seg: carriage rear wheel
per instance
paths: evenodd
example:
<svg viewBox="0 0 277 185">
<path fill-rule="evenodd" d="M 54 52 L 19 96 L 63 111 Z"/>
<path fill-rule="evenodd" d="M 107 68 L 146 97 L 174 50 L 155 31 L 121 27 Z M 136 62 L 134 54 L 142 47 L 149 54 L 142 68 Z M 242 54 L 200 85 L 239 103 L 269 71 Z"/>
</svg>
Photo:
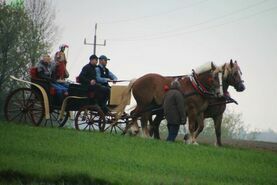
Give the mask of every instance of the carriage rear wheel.
<svg viewBox="0 0 277 185">
<path fill-rule="evenodd" d="M 22 123 L 32 123 L 36 126 L 38 126 L 41 122 L 44 116 L 44 111 L 45 113 L 43 102 L 41 98 L 36 92 L 29 88 L 19 88 L 14 91 L 10 94 L 9 95 L 6 100 L 4 110 L 5 117 L 7 121 L 12 121 Z"/>
<path fill-rule="evenodd" d="M 64 112 L 63 118 L 61 119 L 59 119 L 60 110 L 55 109 L 51 111 L 50 118 L 49 120 L 45 120 L 45 119 L 43 120 L 41 125 L 55 127 L 63 127 L 66 123 L 70 115 L 69 111 Z"/>
<path fill-rule="evenodd" d="M 95 131 L 97 130 L 102 132 L 103 130 L 104 132 L 105 125 L 106 119 L 105 121 L 105 116 L 103 112 L 99 106 L 95 105 L 88 105 L 80 108 L 80 109 L 77 113 L 75 119 L 75 128 L 78 130 L 82 130 Z"/>
<path fill-rule="evenodd" d="M 128 122 L 128 118 L 124 115 L 119 119 L 117 120 L 114 112 L 114 115 L 106 115 L 106 121 L 107 119 L 106 125 L 109 125 L 103 130 L 106 132 L 110 132 L 111 134 L 113 133 L 117 134 L 118 133 L 123 134 L 126 126 Z"/>
</svg>

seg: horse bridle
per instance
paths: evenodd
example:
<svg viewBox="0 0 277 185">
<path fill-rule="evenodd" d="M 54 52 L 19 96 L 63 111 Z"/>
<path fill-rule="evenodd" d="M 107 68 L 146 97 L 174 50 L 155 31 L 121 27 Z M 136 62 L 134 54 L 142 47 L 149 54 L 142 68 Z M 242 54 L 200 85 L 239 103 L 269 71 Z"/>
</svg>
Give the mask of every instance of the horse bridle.
<svg viewBox="0 0 277 185">
<path fill-rule="evenodd" d="M 245 82 L 242 80 L 241 81 L 241 77 L 239 81 L 236 81 L 232 78 L 231 77 L 235 75 L 233 74 L 234 72 L 230 75 L 228 75 L 226 80 L 230 82 L 234 82 L 232 83 L 234 87 L 235 87 L 243 83 Z M 238 74 L 239 72 L 241 76 L 242 72 L 240 70 L 240 68 L 238 71 Z M 222 73 L 224 77 L 225 74 L 224 75 L 225 72 L 225 71 L 224 69 Z M 237 67 L 239 68 L 239 66 Z"/>
</svg>

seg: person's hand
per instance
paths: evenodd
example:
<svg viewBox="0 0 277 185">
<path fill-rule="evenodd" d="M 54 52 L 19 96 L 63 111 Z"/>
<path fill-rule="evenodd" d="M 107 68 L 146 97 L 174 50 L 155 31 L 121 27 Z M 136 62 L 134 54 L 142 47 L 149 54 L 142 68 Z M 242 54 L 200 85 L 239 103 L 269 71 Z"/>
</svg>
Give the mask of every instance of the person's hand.
<svg viewBox="0 0 277 185">
<path fill-rule="evenodd" d="M 107 81 L 108 83 L 111 82 L 114 84 L 116 84 L 116 82 L 117 81 L 113 80 L 108 79 Z"/>
<path fill-rule="evenodd" d="M 95 80 L 91 80 L 90 83 L 91 85 L 95 85 L 96 83 L 96 81 Z"/>
</svg>

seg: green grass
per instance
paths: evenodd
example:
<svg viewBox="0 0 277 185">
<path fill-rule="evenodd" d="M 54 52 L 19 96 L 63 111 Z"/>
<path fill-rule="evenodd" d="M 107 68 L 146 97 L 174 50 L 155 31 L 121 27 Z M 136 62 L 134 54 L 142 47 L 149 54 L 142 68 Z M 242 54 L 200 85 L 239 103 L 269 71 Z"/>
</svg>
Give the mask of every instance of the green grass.
<svg viewBox="0 0 277 185">
<path fill-rule="evenodd" d="M 171 143 L 156 140 L 94 132 L 95 133 L 81 132 L 71 129 L 64 129 L 35 127 L 5 123 L 0 123 L 0 183 L 3 184 L 171 184 L 265 184 L 277 184 L 277 157 L 276 153 L 264 151 L 259 151 L 247 149 L 241 149 L 229 147 L 217 148 L 213 146 L 205 145 L 196 146 L 190 145 L 185 145 L 181 142 Z"/>
</svg>

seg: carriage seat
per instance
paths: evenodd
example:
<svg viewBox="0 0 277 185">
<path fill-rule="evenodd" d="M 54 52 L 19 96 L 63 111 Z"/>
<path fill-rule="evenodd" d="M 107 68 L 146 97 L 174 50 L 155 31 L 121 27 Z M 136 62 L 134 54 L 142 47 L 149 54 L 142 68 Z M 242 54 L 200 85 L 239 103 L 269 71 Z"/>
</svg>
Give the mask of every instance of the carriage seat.
<svg viewBox="0 0 277 185">
<path fill-rule="evenodd" d="M 58 94 L 61 95 L 67 95 L 67 88 L 60 86 L 52 84 L 47 80 L 43 79 L 39 77 L 38 76 L 38 71 L 37 67 L 31 67 L 29 71 L 30 76 L 31 78 L 31 82 L 35 83 L 42 86 L 46 91 L 48 93 L 52 96 L 54 96 Z"/>
</svg>

